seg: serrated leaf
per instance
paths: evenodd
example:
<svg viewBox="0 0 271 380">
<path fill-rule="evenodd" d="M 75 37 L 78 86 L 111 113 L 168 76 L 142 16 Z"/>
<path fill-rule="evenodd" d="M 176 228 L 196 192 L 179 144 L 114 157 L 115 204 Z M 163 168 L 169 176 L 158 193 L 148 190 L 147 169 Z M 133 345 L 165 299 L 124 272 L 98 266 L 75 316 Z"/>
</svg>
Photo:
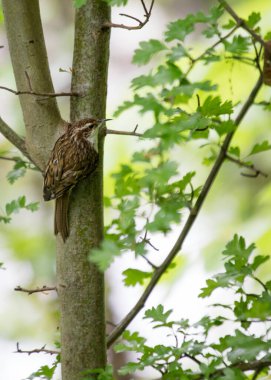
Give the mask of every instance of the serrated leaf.
<svg viewBox="0 0 271 380">
<path fill-rule="evenodd" d="M 252 335 L 250 336 L 243 333 L 239 330 L 235 330 L 235 336 L 226 336 L 220 339 L 220 345 L 215 347 L 224 350 L 230 347 L 231 349 L 227 355 L 228 359 L 231 363 L 235 363 L 241 361 L 251 361 L 255 360 L 260 353 L 269 349 L 271 345 L 271 342 L 266 342 L 259 338 L 257 338 Z"/>
<path fill-rule="evenodd" d="M 182 19 L 169 23 L 167 30 L 165 34 L 166 38 L 166 41 L 171 42 L 169 41 L 178 40 L 183 41 L 187 35 L 194 31 L 195 23 L 195 19 L 194 15 L 189 15 L 184 19 Z"/>
<path fill-rule="evenodd" d="M 124 282 L 126 286 L 134 286 L 138 284 L 143 285 L 145 280 L 148 278 L 150 278 L 152 276 L 152 272 L 147 272 L 136 269 L 129 268 L 123 272 L 124 277 L 125 275 Z"/>
<path fill-rule="evenodd" d="M 134 64 L 141 65 L 147 64 L 155 54 L 162 51 L 167 49 L 167 47 L 161 41 L 154 39 L 152 39 L 148 41 L 143 41 L 139 43 L 140 48 L 135 50 L 135 52 L 132 61 Z"/>
<path fill-rule="evenodd" d="M 207 116 L 217 116 L 226 114 L 230 115 L 233 111 L 232 101 L 224 101 L 226 102 L 222 103 L 220 97 L 216 96 L 217 97 L 208 96 L 205 100 L 203 104 L 200 108 L 202 115 Z"/>
<path fill-rule="evenodd" d="M 258 12 L 252 12 L 249 16 L 247 20 L 246 21 L 247 26 L 252 29 L 254 28 L 257 23 L 261 20 L 261 14 Z"/>
<path fill-rule="evenodd" d="M 144 319 L 152 319 L 152 322 L 159 322 L 166 323 L 169 316 L 172 312 L 172 310 L 164 311 L 164 306 L 160 304 L 156 307 L 157 308 L 153 307 L 145 311 Z"/>
<path fill-rule="evenodd" d="M 226 41 L 228 40 L 223 41 L 224 46 L 226 51 L 227 51 L 234 54 L 242 54 L 248 52 L 250 44 L 250 38 L 248 37 L 244 37 L 240 35 L 236 36 L 234 36 L 232 42 Z"/>
<path fill-rule="evenodd" d="M 271 149 L 271 146 L 267 140 L 264 141 L 260 143 L 256 143 L 249 154 L 247 155 L 250 156 L 254 154 L 260 153 Z"/>
</svg>

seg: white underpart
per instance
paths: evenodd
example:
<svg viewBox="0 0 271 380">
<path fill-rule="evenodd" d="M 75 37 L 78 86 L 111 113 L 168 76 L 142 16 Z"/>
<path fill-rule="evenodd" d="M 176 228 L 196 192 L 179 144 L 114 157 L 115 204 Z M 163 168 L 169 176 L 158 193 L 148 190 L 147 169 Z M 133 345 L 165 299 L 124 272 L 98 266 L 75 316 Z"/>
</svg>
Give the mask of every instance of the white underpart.
<svg viewBox="0 0 271 380">
<path fill-rule="evenodd" d="M 88 139 L 91 143 L 98 154 L 98 138 L 99 130 L 103 122 L 101 123 L 96 127 L 88 138 Z"/>
</svg>

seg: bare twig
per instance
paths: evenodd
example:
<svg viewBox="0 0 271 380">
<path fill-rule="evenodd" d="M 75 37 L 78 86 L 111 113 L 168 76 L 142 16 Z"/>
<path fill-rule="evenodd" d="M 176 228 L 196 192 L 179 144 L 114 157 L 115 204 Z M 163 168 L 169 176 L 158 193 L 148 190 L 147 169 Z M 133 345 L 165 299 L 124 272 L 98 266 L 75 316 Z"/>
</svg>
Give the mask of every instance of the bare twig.
<svg viewBox="0 0 271 380">
<path fill-rule="evenodd" d="M 0 118 L 0 133 L 10 142 L 30 161 L 34 164 L 36 168 L 38 168 L 41 172 L 41 169 L 33 160 L 30 156 L 26 148 L 24 139 L 23 139 L 7 125 L 1 117 Z"/>
<path fill-rule="evenodd" d="M 151 279 L 138 301 L 130 311 L 112 332 L 109 336 L 107 342 L 108 348 L 117 339 L 144 306 L 146 301 L 156 285 L 182 247 L 183 243 L 191 229 L 210 190 L 222 165 L 226 158 L 226 153 L 233 137 L 235 130 L 226 135 L 226 137 L 214 164 L 194 206 L 191 210 L 184 226 L 176 242 L 161 265 L 155 270 Z M 263 82 L 262 76 L 260 76 L 246 101 L 240 111 L 235 120 L 236 129 L 237 128 L 253 103 Z"/>
<path fill-rule="evenodd" d="M 122 13 L 119 15 L 135 20 L 139 24 L 135 26 L 130 26 L 123 24 L 119 24 L 115 23 L 107 22 L 103 25 L 103 28 L 120 28 L 128 30 L 137 30 L 142 28 L 148 23 L 151 16 L 152 11 L 154 3 L 155 0 L 152 0 L 151 3 L 149 10 L 148 10 L 144 1 L 145 0 L 141 0 L 141 3 L 143 7 L 145 14 L 144 13 L 145 20 L 143 21 L 133 16 L 126 14 Z"/>
<path fill-rule="evenodd" d="M 0 86 L 0 89 L 5 90 L 12 93 L 16 95 L 32 95 L 36 96 L 53 97 L 57 97 L 72 96 L 76 97 L 83 96 L 83 95 L 76 92 L 68 92 L 50 93 L 43 93 L 30 90 L 28 91 L 20 91 L 14 90 L 10 88 L 4 86 Z"/>
<path fill-rule="evenodd" d="M 116 130 L 106 129 L 106 134 L 113 134 L 117 135 L 132 136 L 141 137 L 144 135 L 136 132 L 138 126 L 136 126 L 134 130 L 130 132 L 128 131 L 122 131 Z"/>
<path fill-rule="evenodd" d="M 20 287 L 22 286 L 18 286 L 13 289 L 16 291 L 18 291 L 28 293 L 28 295 L 30 295 L 34 293 L 38 293 L 38 292 L 46 294 L 45 292 L 52 291 L 57 291 L 57 289 L 56 287 L 52 287 L 44 286 L 41 288 L 31 289 L 27 289 Z"/>
<path fill-rule="evenodd" d="M 265 177 L 268 177 L 268 175 L 260 170 L 261 169 L 258 169 L 252 164 L 247 163 L 243 161 L 231 156 L 227 153 L 226 154 L 227 161 L 228 160 L 234 163 L 235 163 L 240 166 L 243 167 L 247 168 L 253 172 L 253 174 L 240 173 L 244 176 L 255 177 L 259 177 L 257 176 L 261 175 Z"/>
<path fill-rule="evenodd" d="M 44 353 L 52 355 L 56 355 L 60 354 L 60 351 L 54 350 L 49 350 L 45 348 L 47 346 L 45 345 L 39 349 L 28 350 L 24 350 L 20 349 L 19 344 L 17 341 L 16 345 L 16 349 L 15 353 L 25 353 L 29 355 L 36 353 Z"/>
<path fill-rule="evenodd" d="M 247 31 L 254 39 L 262 45 L 264 46 L 265 44 L 264 40 L 262 39 L 260 35 L 259 35 L 255 32 L 249 27 L 248 26 L 243 19 L 239 17 L 229 4 L 224 0 L 217 0 L 232 17 L 236 22 L 241 27 Z"/>
</svg>

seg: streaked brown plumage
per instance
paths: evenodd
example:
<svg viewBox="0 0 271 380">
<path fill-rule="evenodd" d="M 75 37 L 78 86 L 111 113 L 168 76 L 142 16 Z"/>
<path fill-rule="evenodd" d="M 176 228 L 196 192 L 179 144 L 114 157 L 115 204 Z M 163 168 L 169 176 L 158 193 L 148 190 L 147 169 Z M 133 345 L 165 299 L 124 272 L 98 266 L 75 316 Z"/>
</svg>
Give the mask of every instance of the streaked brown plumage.
<svg viewBox="0 0 271 380">
<path fill-rule="evenodd" d="M 98 127 L 102 124 L 104 120 L 90 119 L 81 120 L 77 122 L 68 124 L 66 132 L 57 140 L 51 153 L 50 158 L 46 167 L 44 179 L 43 195 L 45 202 L 56 198 L 55 213 L 55 219 L 54 230 L 56 235 L 60 233 L 64 242 L 69 235 L 68 216 L 68 208 L 70 191 L 79 181 L 92 173 L 96 168 L 98 164 Z"/>
</svg>

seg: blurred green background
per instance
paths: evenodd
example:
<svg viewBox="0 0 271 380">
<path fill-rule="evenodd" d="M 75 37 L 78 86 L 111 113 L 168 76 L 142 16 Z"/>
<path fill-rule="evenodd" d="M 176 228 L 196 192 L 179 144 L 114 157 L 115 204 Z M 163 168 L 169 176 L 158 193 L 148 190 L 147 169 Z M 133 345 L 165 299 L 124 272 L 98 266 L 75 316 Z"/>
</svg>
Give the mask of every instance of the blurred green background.
<svg viewBox="0 0 271 380">
<path fill-rule="evenodd" d="M 31 202 L 40 202 L 39 212 L 21 211 L 13 216 L 10 224 L 0 224 L 0 262 L 4 262 L 4 269 L 0 271 L 0 354 L 1 362 L 0 377 L 6 380 L 21 380 L 42 365 L 53 361 L 49 356 L 37 355 L 28 357 L 14 353 L 17 340 L 23 349 L 37 348 L 47 344 L 50 348 L 58 338 L 58 311 L 56 295 L 52 293 L 28 296 L 13 290 L 17 285 L 28 288 L 55 284 L 55 244 L 53 234 L 53 204 L 42 202 L 42 177 L 34 171 L 29 171 L 12 185 L 8 182 L 6 176 L 13 166 L 12 162 L 0 160 L 0 215 L 4 213 L 6 203 L 23 195 Z M 164 303 L 167 308 L 174 308 L 176 315 L 183 318 L 197 316 L 204 311 L 206 306 L 203 300 L 198 301 L 196 297 L 204 283 L 205 278 L 221 267 L 222 263 L 220 253 L 235 232 L 245 237 L 249 243 L 255 241 L 261 254 L 269 254 L 271 239 L 271 189 L 270 180 L 262 177 L 252 179 L 240 175 L 240 169 L 232 163 L 226 163 L 218 177 L 197 222 L 187 239 L 182 253 L 177 260 L 179 265 L 163 279 L 148 302 L 148 306 Z M 139 41 L 161 37 L 168 22 L 183 17 L 188 13 L 200 10 L 207 10 L 215 1 L 199 0 L 182 1 L 178 0 L 156 0 L 151 20 L 141 31 L 130 31 L 119 29 L 112 30 L 108 93 L 107 117 L 111 117 L 117 106 L 131 96 L 129 84 L 132 78 L 149 70 L 153 63 L 146 68 L 131 65 L 132 54 Z M 74 9 L 70 0 L 41 0 L 40 5 L 52 76 L 56 91 L 68 91 L 70 86 L 69 69 L 72 65 Z M 245 101 L 248 92 L 254 84 L 256 76 L 251 69 L 235 61 L 225 61 L 224 65 L 202 66 L 193 72 L 193 80 L 200 80 L 204 77 L 218 83 L 222 98 Z M 123 289 L 121 271 L 132 265 L 133 257 L 122 257 L 115 262 L 107 273 L 108 314 L 117 322 L 129 309 L 140 293 L 141 288 Z M 270 114 L 255 107 L 249 113 L 237 133 L 232 145 L 240 145 L 245 156 L 255 143 L 271 139 L 271 125 Z M 120 162 L 124 163 L 130 160 L 131 153 L 145 143 L 133 138 L 109 135 L 106 140 L 105 159 L 105 195 L 113 195 L 113 182 L 109 174 L 117 168 Z M 205 148 L 196 150 L 189 147 L 182 146 L 175 153 L 180 160 L 183 171 L 198 170 L 197 185 L 202 184 L 210 169 L 201 164 L 206 154 Z M 22 115 L 17 96 L 0 90 L 1 117 L 20 134 L 24 134 Z M 260 12 L 262 16 L 261 27 L 264 32 L 271 31 L 271 6 L 268 0 L 230 1 L 238 15 L 245 18 L 253 11 Z M 0 15 L 0 45 L 5 45 L 0 51 L 0 85 L 15 88 L 2 14 Z M 149 120 L 140 117 L 136 110 L 131 110 L 111 122 L 110 129 L 131 130 L 139 123 L 139 132 Z M 153 261 L 159 262 L 179 233 L 175 229 L 167 240 L 161 236 L 157 240 L 159 251 Z M 269 151 L 255 156 L 254 164 L 270 175 L 271 164 L 270 155 Z M 198 30 L 188 40 L 187 44 L 200 53 L 208 46 Z M 139 1 L 131 0 L 124 13 L 144 17 Z M 19 153 L 0 135 L 0 157 L 8 151 L 10 157 Z M 69 102 L 67 98 L 58 98 L 63 119 L 69 120 Z M 156 339 L 138 316 L 130 328 L 150 333 L 150 339 Z M 112 14 L 113 22 L 123 22 L 122 8 L 114 8 Z M 270 98 L 270 88 L 264 88 L 259 97 Z M 266 273 L 260 274 L 267 277 L 271 267 L 267 262 Z M 106 211 L 105 219 L 110 218 L 110 212 Z"/>
</svg>

